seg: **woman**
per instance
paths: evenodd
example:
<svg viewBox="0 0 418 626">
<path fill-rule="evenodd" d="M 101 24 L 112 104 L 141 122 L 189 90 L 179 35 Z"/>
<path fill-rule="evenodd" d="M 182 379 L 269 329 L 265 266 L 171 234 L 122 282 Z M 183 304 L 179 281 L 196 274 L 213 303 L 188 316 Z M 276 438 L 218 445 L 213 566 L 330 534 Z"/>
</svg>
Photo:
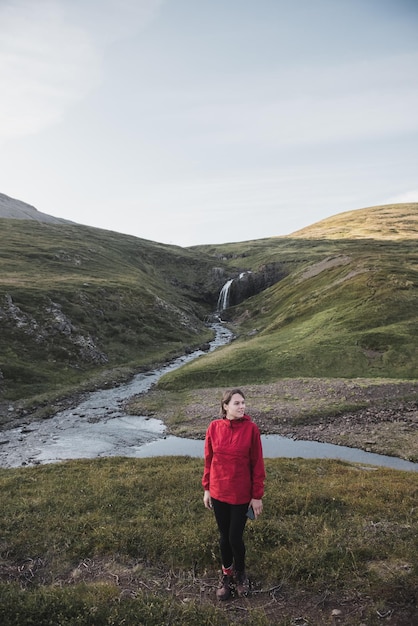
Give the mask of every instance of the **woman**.
<svg viewBox="0 0 418 626">
<path fill-rule="evenodd" d="M 227 600 L 231 594 L 231 585 L 234 577 L 238 596 L 246 596 L 250 587 L 245 570 L 245 547 L 243 535 L 249 509 L 252 508 L 256 519 L 261 513 L 263 508 L 262 501 L 264 490 L 265 473 L 260 433 L 257 426 L 245 412 L 245 396 L 239 388 L 224 392 L 221 402 L 221 418 L 211 422 L 206 433 L 204 453 L 204 471 L 202 481 L 205 507 L 214 511 L 220 535 L 220 549 L 222 561 L 222 580 L 216 596 L 220 600 Z"/>
</svg>

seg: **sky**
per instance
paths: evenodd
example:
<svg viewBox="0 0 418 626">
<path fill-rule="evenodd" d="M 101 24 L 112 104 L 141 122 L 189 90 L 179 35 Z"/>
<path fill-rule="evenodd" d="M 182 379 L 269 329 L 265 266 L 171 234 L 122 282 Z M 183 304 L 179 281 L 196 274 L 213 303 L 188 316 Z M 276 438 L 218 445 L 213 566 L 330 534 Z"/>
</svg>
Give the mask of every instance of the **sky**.
<svg viewBox="0 0 418 626">
<path fill-rule="evenodd" d="M 286 235 L 335 214 L 376 205 L 418 201 L 418 0 L 112 0 L 0 0 L 0 192 L 25 202 L 50 215 L 167 244 L 183 246 L 234 242 Z"/>
</svg>

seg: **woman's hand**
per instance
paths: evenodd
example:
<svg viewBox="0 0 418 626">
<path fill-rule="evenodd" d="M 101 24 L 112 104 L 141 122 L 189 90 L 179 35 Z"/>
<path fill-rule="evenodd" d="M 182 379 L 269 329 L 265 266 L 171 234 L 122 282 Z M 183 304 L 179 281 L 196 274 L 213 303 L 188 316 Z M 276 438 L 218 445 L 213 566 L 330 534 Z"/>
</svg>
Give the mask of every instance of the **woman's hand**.
<svg viewBox="0 0 418 626">
<path fill-rule="evenodd" d="M 255 499 L 253 498 L 250 503 L 254 511 L 255 517 L 256 519 L 262 512 L 263 508 L 263 504 L 261 499 Z"/>
<path fill-rule="evenodd" d="M 204 505 L 207 509 L 212 509 L 212 505 L 210 493 L 208 490 L 205 490 L 203 499 Z"/>
</svg>

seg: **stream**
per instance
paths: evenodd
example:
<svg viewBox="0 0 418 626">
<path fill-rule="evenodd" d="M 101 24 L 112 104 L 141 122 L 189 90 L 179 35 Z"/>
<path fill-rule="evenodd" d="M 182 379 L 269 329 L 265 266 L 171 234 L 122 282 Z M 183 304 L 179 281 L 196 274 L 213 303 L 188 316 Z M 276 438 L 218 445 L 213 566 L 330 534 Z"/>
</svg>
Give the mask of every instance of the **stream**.
<svg viewBox="0 0 418 626">
<path fill-rule="evenodd" d="M 146 392 L 165 374 L 205 354 L 200 349 L 190 354 L 182 356 L 156 370 L 138 374 L 130 381 L 113 388 L 91 392 L 78 406 L 61 411 L 51 418 L 0 432 L 0 467 L 8 468 L 57 462 L 69 459 L 106 457 L 111 456 L 142 457 L 176 455 L 184 455 L 203 458 L 203 441 L 165 435 L 165 425 L 159 420 L 139 415 L 127 415 L 122 408 L 131 397 Z M 262 435 L 264 458 L 284 457 L 291 458 L 332 458 L 374 466 L 381 466 L 410 471 L 418 471 L 418 464 L 397 458 L 371 453 L 358 449 L 311 441 L 295 440 L 277 435 Z M 232 334 L 220 321 L 211 325 L 216 335 L 210 345 L 209 352 L 231 341 Z"/>
</svg>

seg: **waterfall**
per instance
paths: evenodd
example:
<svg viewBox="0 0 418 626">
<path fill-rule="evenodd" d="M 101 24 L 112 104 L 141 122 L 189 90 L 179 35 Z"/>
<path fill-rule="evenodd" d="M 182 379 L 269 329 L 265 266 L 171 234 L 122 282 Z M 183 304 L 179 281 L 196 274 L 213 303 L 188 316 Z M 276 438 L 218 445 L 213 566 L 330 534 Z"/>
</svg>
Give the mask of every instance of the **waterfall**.
<svg viewBox="0 0 418 626">
<path fill-rule="evenodd" d="M 219 296 L 217 306 L 217 310 L 220 312 L 224 310 L 228 307 L 229 303 L 229 293 L 230 287 L 233 281 L 233 279 L 229 279 L 224 285 L 221 290 Z"/>
<path fill-rule="evenodd" d="M 229 307 L 230 291 L 231 286 L 235 279 L 229 279 L 223 286 L 220 292 L 218 299 L 217 308 L 217 312 L 221 312 Z M 237 280 L 241 281 L 248 275 L 252 273 L 249 269 L 248 271 L 244 271 L 240 273 Z M 240 301 L 245 298 L 240 298 L 239 302 Z M 235 305 L 238 302 L 234 302 Z M 235 299 L 236 301 L 236 294 L 235 295 Z"/>
</svg>

